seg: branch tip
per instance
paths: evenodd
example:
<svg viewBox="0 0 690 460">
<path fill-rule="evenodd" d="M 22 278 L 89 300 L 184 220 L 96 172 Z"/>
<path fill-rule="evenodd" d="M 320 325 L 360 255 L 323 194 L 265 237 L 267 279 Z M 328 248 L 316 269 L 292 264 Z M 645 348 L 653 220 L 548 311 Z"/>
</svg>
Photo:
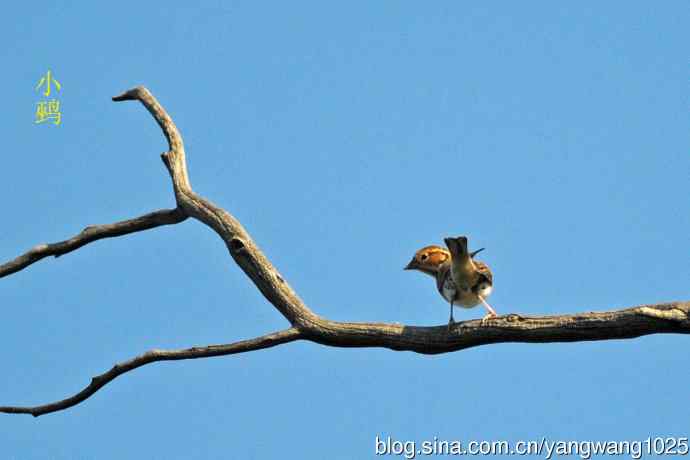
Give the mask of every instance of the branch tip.
<svg viewBox="0 0 690 460">
<path fill-rule="evenodd" d="M 112 97 L 112 101 L 117 102 L 131 100 L 136 100 L 141 99 L 141 93 L 147 89 L 141 85 L 126 91 L 120 95 Z"/>
</svg>

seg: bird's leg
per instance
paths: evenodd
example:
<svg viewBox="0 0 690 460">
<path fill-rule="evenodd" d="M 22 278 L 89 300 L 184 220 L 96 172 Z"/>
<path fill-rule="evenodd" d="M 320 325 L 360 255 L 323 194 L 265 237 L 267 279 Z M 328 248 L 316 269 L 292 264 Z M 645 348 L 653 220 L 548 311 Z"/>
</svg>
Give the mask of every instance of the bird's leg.
<svg viewBox="0 0 690 460">
<path fill-rule="evenodd" d="M 478 295 L 478 297 L 484 306 L 485 306 L 489 313 L 481 320 L 483 321 L 490 318 L 496 317 L 497 315 L 495 311 L 485 300 L 482 295 Z"/>
<path fill-rule="evenodd" d="M 450 304 L 450 316 L 448 324 L 448 331 L 450 331 L 451 326 L 455 323 L 453 315 L 453 302 L 451 299 Z"/>
</svg>

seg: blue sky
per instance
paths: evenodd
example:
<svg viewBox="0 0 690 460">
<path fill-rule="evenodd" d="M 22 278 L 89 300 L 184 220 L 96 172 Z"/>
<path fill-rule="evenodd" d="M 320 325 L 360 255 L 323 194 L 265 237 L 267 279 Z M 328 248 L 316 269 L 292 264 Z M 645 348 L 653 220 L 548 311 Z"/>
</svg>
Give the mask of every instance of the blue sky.
<svg viewBox="0 0 690 460">
<path fill-rule="evenodd" d="M 5 195 L 0 257 L 5 262 L 38 243 L 67 239 L 89 224 L 112 222 L 175 205 L 169 181 L 158 155 L 167 147 L 157 126 L 140 104 L 110 102 L 110 97 L 139 84 L 145 84 L 167 108 L 184 136 L 194 190 L 233 213 L 310 307 L 319 314 L 335 320 L 399 322 L 412 325 L 444 325 L 449 311 L 429 278 L 401 270 L 417 248 L 465 233 L 496 273 L 491 303 L 498 312 L 537 315 L 598 310 L 689 298 L 690 168 L 688 117 L 688 53 L 690 12 L 686 2 L 435 2 L 432 6 L 415 2 L 204 2 L 200 5 L 130 3 L 8 4 L 1 29 L 4 159 L 0 192 Z M 658 335 L 633 340 L 568 344 L 500 344 L 431 357 L 379 349 L 337 349 L 301 342 L 237 356 L 150 365 L 123 376 L 76 408 L 42 417 L 0 415 L 0 445 L 5 458 L 238 458 L 373 459 L 375 435 L 404 440 L 585 440 L 642 440 L 650 436 L 688 436 L 688 336 Z M 77 392 L 95 375 L 145 350 L 231 342 L 288 326 L 231 260 L 218 236 L 192 219 L 182 224 L 95 243 L 59 259 L 47 259 L 0 281 L 2 315 L 0 404 L 42 404 Z M 34 125 L 35 84 L 49 68 L 61 84 L 62 126 Z M 457 312 L 456 320 L 483 316 L 481 308 Z"/>
</svg>

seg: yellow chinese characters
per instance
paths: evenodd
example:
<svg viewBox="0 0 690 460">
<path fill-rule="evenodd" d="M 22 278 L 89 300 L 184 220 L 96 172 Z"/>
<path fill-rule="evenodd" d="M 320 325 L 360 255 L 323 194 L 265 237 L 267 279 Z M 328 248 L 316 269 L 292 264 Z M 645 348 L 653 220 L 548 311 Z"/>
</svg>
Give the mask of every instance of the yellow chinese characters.
<svg viewBox="0 0 690 460">
<path fill-rule="evenodd" d="M 60 103 L 57 99 L 46 101 L 40 101 L 37 103 L 36 118 L 35 123 L 42 123 L 49 120 L 53 120 L 54 125 L 59 125 L 61 122 Z"/>
<path fill-rule="evenodd" d="M 56 125 L 61 125 L 62 116 L 60 109 L 60 101 L 54 98 L 49 100 L 44 100 L 37 102 L 37 106 L 35 114 L 35 123 L 42 123 L 53 120 L 51 122 Z M 45 98 L 50 96 L 52 87 L 54 86 L 56 91 L 61 91 L 61 85 L 57 80 L 53 78 L 50 70 L 49 69 L 45 76 L 41 78 L 35 89 L 37 90 L 43 86 L 46 86 L 42 93 Z"/>
</svg>

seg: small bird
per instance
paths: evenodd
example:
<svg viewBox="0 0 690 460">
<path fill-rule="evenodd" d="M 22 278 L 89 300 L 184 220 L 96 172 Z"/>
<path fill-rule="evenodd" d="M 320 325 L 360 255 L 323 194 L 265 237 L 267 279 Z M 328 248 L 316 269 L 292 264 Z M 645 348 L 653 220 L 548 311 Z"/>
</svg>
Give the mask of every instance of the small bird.
<svg viewBox="0 0 690 460">
<path fill-rule="evenodd" d="M 453 311 L 454 305 L 470 308 L 482 303 L 488 309 L 489 313 L 484 319 L 497 316 L 495 312 L 485 300 L 491 293 L 493 285 L 493 278 L 491 270 L 485 263 L 473 259 L 483 248 L 470 253 L 467 249 L 467 237 L 462 237 L 444 239 L 449 250 L 438 246 L 427 246 L 417 251 L 412 259 L 404 269 L 409 270 L 417 270 L 435 278 L 438 291 L 450 305 L 449 329 L 454 322 Z"/>
</svg>

